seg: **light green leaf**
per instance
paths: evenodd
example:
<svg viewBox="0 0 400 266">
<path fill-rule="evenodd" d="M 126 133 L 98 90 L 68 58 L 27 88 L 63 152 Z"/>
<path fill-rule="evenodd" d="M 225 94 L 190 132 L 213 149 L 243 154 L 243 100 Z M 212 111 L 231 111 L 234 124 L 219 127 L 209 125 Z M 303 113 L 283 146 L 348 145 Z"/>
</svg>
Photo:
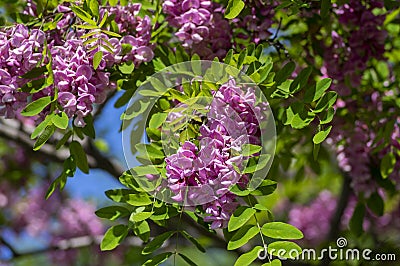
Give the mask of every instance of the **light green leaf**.
<svg viewBox="0 0 400 266">
<path fill-rule="evenodd" d="M 382 177 L 383 178 L 385 179 L 393 172 L 395 164 L 396 164 L 396 160 L 395 156 L 392 152 L 388 152 L 382 159 L 380 166 L 380 170 Z"/>
<path fill-rule="evenodd" d="M 165 121 L 168 115 L 168 113 L 155 113 L 157 114 L 153 114 L 150 120 L 149 125 L 150 128 L 159 128 Z"/>
<path fill-rule="evenodd" d="M 299 255 L 301 254 L 302 250 L 298 245 L 293 242 L 285 241 L 277 241 L 268 245 L 268 253 L 269 253 L 280 258 L 294 259 L 295 258 Z"/>
<path fill-rule="evenodd" d="M 245 5 L 243 1 L 241 0 L 229 0 L 225 13 L 225 18 L 230 19 L 232 19 L 238 16 L 244 7 Z"/>
<path fill-rule="evenodd" d="M 204 253 L 207 251 L 204 248 L 195 238 L 185 231 L 180 231 L 181 234 L 187 239 L 195 245 L 198 250 Z"/>
<path fill-rule="evenodd" d="M 246 144 L 242 145 L 242 155 L 245 156 L 250 156 L 259 152 L 262 150 L 262 147 L 258 145 L 250 144 Z"/>
<path fill-rule="evenodd" d="M 144 266 L 153 266 L 158 265 L 167 260 L 173 253 L 171 252 L 166 252 L 168 253 L 164 253 L 157 255 L 150 259 L 146 261 L 143 265 Z"/>
<path fill-rule="evenodd" d="M 247 266 L 257 259 L 260 253 L 264 248 L 260 246 L 256 246 L 250 251 L 246 253 L 241 255 L 236 261 L 234 265 L 235 266 Z"/>
<path fill-rule="evenodd" d="M 49 114 L 35 129 L 32 133 L 30 137 L 31 139 L 35 139 L 48 125 L 52 123 L 51 121 L 54 114 Z"/>
<path fill-rule="evenodd" d="M 269 222 L 271 223 L 266 223 L 262 228 L 262 233 L 266 236 L 277 239 L 299 239 L 303 238 L 303 234 L 300 230 L 293 226 L 292 225 L 280 222 Z"/>
<path fill-rule="evenodd" d="M 118 246 L 128 234 L 128 227 L 125 225 L 119 224 L 121 225 L 116 225 L 109 228 L 105 234 L 101 243 L 100 247 L 102 251 L 109 250 L 111 250 Z"/>
<path fill-rule="evenodd" d="M 319 80 L 316 84 L 316 89 L 314 97 L 313 101 L 314 100 L 319 99 L 323 94 L 330 86 L 332 82 L 332 79 L 328 78 L 323 78 L 325 79 Z"/>
<path fill-rule="evenodd" d="M 51 96 L 48 96 L 37 99 L 29 104 L 22 110 L 21 115 L 26 116 L 33 116 L 38 114 L 51 103 Z"/>
<path fill-rule="evenodd" d="M 319 144 L 321 143 L 326 139 L 330 132 L 332 128 L 332 126 L 329 126 L 329 127 L 322 130 L 317 133 L 313 138 L 314 145 L 315 144 Z"/>
<path fill-rule="evenodd" d="M 57 127 L 61 129 L 66 129 L 68 127 L 69 119 L 65 112 L 60 112 L 62 113 L 56 114 L 53 116 L 52 117 L 52 123 Z"/>
<path fill-rule="evenodd" d="M 103 52 L 101 51 L 97 51 L 94 56 L 93 59 L 93 66 L 95 70 L 97 69 L 101 61 L 103 56 Z"/>
<path fill-rule="evenodd" d="M 278 259 L 274 259 L 274 260 L 268 263 L 263 264 L 260 266 L 282 266 L 282 264 L 280 260 Z"/>
<path fill-rule="evenodd" d="M 240 228 L 250 219 L 251 219 L 256 212 L 257 211 L 253 209 L 248 207 L 243 206 L 239 206 L 232 215 L 229 221 L 228 226 L 228 231 L 231 231 L 229 232 L 236 230 Z"/>
<path fill-rule="evenodd" d="M 81 19 L 86 22 L 90 24 L 90 25 L 97 26 L 97 23 L 91 19 L 91 18 L 90 14 L 85 11 L 80 7 L 75 5 L 73 5 L 70 7 L 73 12 Z"/>
<path fill-rule="evenodd" d="M 228 243 L 228 245 L 227 249 L 229 250 L 233 250 L 238 248 L 244 245 L 250 241 L 259 231 L 257 226 L 251 225 L 245 225 L 235 233 L 231 239 Z"/>
<path fill-rule="evenodd" d="M 153 213 L 154 212 L 141 212 L 135 213 L 135 212 L 131 214 L 133 215 L 131 215 L 129 220 L 134 222 L 138 222 L 143 221 L 149 218 Z"/>
</svg>

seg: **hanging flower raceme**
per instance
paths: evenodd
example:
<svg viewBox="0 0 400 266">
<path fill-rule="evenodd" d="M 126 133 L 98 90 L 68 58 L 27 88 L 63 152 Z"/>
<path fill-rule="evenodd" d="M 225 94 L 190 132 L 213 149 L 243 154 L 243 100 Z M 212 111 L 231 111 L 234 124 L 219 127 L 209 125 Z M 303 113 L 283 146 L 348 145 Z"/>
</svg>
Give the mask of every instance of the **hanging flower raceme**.
<svg viewBox="0 0 400 266">
<path fill-rule="evenodd" d="M 116 84 L 109 79 L 110 75 L 108 69 L 117 64 L 128 63 L 132 62 L 136 68 L 144 62 L 149 62 L 154 56 L 150 42 L 151 30 L 150 19 L 146 16 L 142 18 L 138 16 L 141 5 L 130 3 L 126 6 L 120 6 L 116 7 L 106 6 L 100 8 L 100 16 L 115 16 L 113 23 L 122 37 L 110 37 L 101 32 L 85 37 L 88 31 L 84 29 L 71 29 L 71 22 L 78 19 L 68 2 L 58 6 L 57 10 L 63 17 L 57 21 L 56 28 L 45 32 L 39 29 L 29 29 L 25 26 L 18 24 L 0 32 L 0 63 L 1 67 L 0 76 L 0 115 L 9 118 L 14 118 L 27 104 L 29 93 L 19 90 L 26 84 L 35 80 L 47 78 L 50 73 L 32 78 L 22 77 L 35 68 L 43 67 L 50 62 L 54 78 L 52 83 L 44 85 L 32 92 L 32 99 L 37 100 L 44 97 L 57 95 L 58 112 L 62 111 L 70 118 L 74 118 L 74 125 L 82 128 L 86 125 L 84 118 L 92 113 L 94 105 L 103 103 L 109 91 L 116 88 Z M 45 108 L 38 116 L 36 123 L 41 122 L 49 114 L 50 108 Z M 25 14 L 35 14 L 36 8 L 34 3 L 29 2 Z M 95 68 L 94 57 L 99 50 L 103 53 Z M 89 40 L 91 37 L 94 41 Z"/>
<path fill-rule="evenodd" d="M 211 223 L 211 229 L 226 227 L 231 215 L 239 204 L 236 200 L 237 196 L 230 192 L 230 188 L 236 184 L 243 189 L 248 183 L 250 177 L 246 174 L 241 174 L 238 168 L 242 170 L 244 162 L 249 157 L 241 155 L 243 144 L 260 144 L 260 132 L 256 113 L 262 109 L 256 103 L 255 93 L 252 88 L 239 88 L 233 79 L 221 86 L 218 91 L 213 91 L 213 98 L 208 108 L 207 122 L 199 127 L 198 145 L 193 141 L 185 141 L 175 154 L 166 157 L 166 166 L 168 187 L 175 195 L 171 198 L 177 202 L 183 202 L 188 205 L 201 205 L 206 215 L 204 220 Z"/>
</svg>

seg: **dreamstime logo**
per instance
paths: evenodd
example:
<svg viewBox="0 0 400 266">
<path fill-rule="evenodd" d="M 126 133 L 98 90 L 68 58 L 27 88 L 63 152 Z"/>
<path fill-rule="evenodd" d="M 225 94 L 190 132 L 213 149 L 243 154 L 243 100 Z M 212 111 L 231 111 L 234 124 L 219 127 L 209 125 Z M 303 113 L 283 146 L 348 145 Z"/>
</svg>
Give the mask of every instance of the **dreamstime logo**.
<svg viewBox="0 0 400 266">
<path fill-rule="evenodd" d="M 261 150 L 257 153 L 258 163 L 254 166 L 255 170 L 247 184 L 247 189 L 251 191 L 256 189 L 264 179 L 268 172 L 272 163 L 275 150 L 276 134 L 274 118 L 267 100 L 262 92 L 250 77 L 233 66 L 213 61 L 197 60 L 177 64 L 167 67 L 150 77 L 138 87 L 130 101 L 123 116 L 122 139 L 125 159 L 135 181 L 142 189 L 162 201 L 189 206 L 202 205 L 212 201 L 217 197 L 221 197 L 241 179 L 243 170 L 247 167 L 248 160 L 245 154 L 254 141 L 248 132 L 260 132 L 257 136 Z M 162 159 L 166 158 L 175 165 L 182 166 L 185 177 L 189 171 L 204 174 L 204 169 L 215 161 L 217 136 L 204 135 L 198 128 L 199 124 L 211 129 L 214 120 L 219 122 L 225 129 L 225 135 L 229 137 L 229 164 L 235 165 L 230 174 L 220 171 L 218 178 L 201 181 L 202 177 L 195 180 L 194 184 L 170 183 L 172 178 L 167 179 L 165 171 L 166 167 Z M 179 152 L 185 142 L 190 139 L 199 147 L 189 149 L 198 149 L 195 156 L 201 157 L 200 166 L 195 162 L 189 162 L 191 158 L 181 158 Z M 160 148 L 148 147 L 151 143 L 148 139 L 149 134 L 158 134 Z M 153 164 L 149 158 L 153 155 L 158 156 L 158 162 Z M 245 112 L 237 111 L 239 104 Z M 224 85 L 226 89 L 223 94 L 220 90 Z M 223 101 L 228 98 L 234 105 Z M 143 166 L 138 168 L 138 159 Z M 250 128 L 256 125 L 258 129 Z M 150 167 L 152 173 L 148 174 Z"/>
<path fill-rule="evenodd" d="M 272 260 L 272 254 L 282 260 L 290 259 L 294 260 L 311 261 L 309 260 L 319 261 L 327 259 L 329 260 L 356 261 L 362 260 L 367 261 L 396 261 L 396 254 L 390 253 L 375 253 L 370 249 L 365 249 L 361 250 L 356 248 L 346 248 L 348 244 L 347 239 L 343 237 L 339 237 L 336 242 L 336 247 L 329 246 L 318 251 L 314 249 L 304 249 L 300 252 L 296 249 L 289 250 L 283 249 L 270 249 L 267 245 L 262 249 L 258 252 L 258 259 L 263 260 Z"/>
</svg>

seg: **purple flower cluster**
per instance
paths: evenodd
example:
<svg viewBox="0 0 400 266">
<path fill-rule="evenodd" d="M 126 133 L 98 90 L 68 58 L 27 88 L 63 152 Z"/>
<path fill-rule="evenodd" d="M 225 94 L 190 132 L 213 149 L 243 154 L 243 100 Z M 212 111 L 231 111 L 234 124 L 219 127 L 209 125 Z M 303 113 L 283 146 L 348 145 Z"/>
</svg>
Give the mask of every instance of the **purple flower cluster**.
<svg viewBox="0 0 400 266">
<path fill-rule="evenodd" d="M 163 10 L 167 15 L 167 19 L 172 26 L 178 28 L 178 30 L 175 34 L 178 39 L 182 42 L 182 46 L 186 48 L 190 51 L 198 54 L 203 58 L 213 59 L 215 57 L 223 57 L 232 45 L 230 41 L 232 36 L 232 31 L 228 21 L 223 18 L 223 9 L 217 4 L 207 0 L 187 0 L 183 1 L 177 0 L 165 0 L 163 4 Z"/>
<path fill-rule="evenodd" d="M 107 69 L 116 64 L 131 62 L 137 67 L 144 62 L 149 62 L 154 56 L 150 42 L 151 30 L 150 19 L 146 16 L 142 18 L 138 16 L 141 4 L 130 4 L 126 6 L 111 7 L 107 6 L 101 8 L 100 13 L 102 17 L 107 11 L 109 16 L 115 15 L 114 22 L 123 38 L 111 38 L 101 33 L 88 38 L 98 37 L 98 41 L 85 45 L 85 39 L 80 38 L 87 32 L 83 30 L 71 30 L 71 22 L 76 18 L 68 3 L 57 6 L 57 11 L 63 15 L 62 19 L 58 21 L 56 29 L 45 32 L 37 29 L 29 30 L 26 26 L 18 25 L 0 33 L 0 62 L 1 66 L 0 73 L 0 117 L 13 118 L 27 103 L 27 98 L 29 94 L 16 91 L 29 81 L 20 77 L 34 68 L 49 62 L 49 58 L 42 56 L 43 48 L 46 41 L 52 58 L 52 67 L 54 74 L 54 83 L 32 96 L 33 100 L 46 96 L 54 96 L 57 88 L 60 111 L 64 111 L 70 118 L 74 118 L 74 125 L 81 127 L 85 126 L 84 118 L 93 111 L 94 104 L 99 104 L 105 101 L 109 89 L 115 88 L 116 84 L 110 81 Z M 93 60 L 95 53 L 100 50 L 104 53 L 96 71 L 93 66 Z M 36 6 L 29 1 L 26 13 L 31 15 L 36 12 Z M 47 109 L 39 115 L 38 122 L 45 117 Z M 113 52 L 103 47 L 107 43 L 111 44 Z"/>
<path fill-rule="evenodd" d="M 371 173 L 371 169 L 375 168 L 379 171 L 381 159 L 388 153 L 392 151 L 396 159 L 396 163 L 392 172 L 388 178 L 400 188 L 400 156 L 395 152 L 400 150 L 400 118 L 396 116 L 395 110 L 386 109 L 383 114 L 382 97 L 379 92 L 364 95 L 366 102 L 358 103 L 351 99 L 343 100 L 339 99 L 336 104 L 337 109 L 346 108 L 352 113 L 357 113 L 374 114 L 364 116 L 355 120 L 346 121 L 344 118 L 335 118 L 336 127 L 333 128 L 328 141 L 336 146 L 337 158 L 339 166 L 343 171 L 348 173 L 351 178 L 351 185 L 354 191 L 358 194 L 362 193 L 367 197 L 377 190 L 378 185 Z M 393 128 L 390 128 L 388 139 L 383 139 L 382 134 L 379 133 L 382 128 L 387 128 L 392 121 L 394 121 Z M 389 91 L 382 94 L 387 96 L 391 94 Z M 377 121 L 376 117 L 383 117 Z"/>
<path fill-rule="evenodd" d="M 328 191 L 325 190 L 320 193 L 316 199 L 311 202 L 308 206 L 296 205 L 290 209 L 288 219 L 288 223 L 291 224 L 301 230 L 304 234 L 304 240 L 311 245 L 315 245 L 319 243 L 325 239 L 329 232 L 331 219 L 335 211 L 336 207 L 336 198 Z"/>
<path fill-rule="evenodd" d="M 18 89 L 29 81 L 21 77 L 42 62 L 42 55 L 45 38 L 45 34 L 39 30 L 35 30 L 29 31 L 26 26 L 20 25 L 15 26 L 0 32 L 0 116 L 3 116 L 7 118 L 15 118 L 17 113 L 27 104 L 27 93 L 17 92 Z"/>
<path fill-rule="evenodd" d="M 250 13 L 242 18 L 234 19 L 235 27 L 238 31 L 237 38 L 248 40 L 253 43 L 258 44 L 264 41 L 268 40 L 271 35 L 270 29 L 273 23 L 273 18 L 275 14 L 274 9 L 277 5 L 274 0 L 268 1 L 265 3 L 259 0 L 249 2 L 250 8 Z"/>
<path fill-rule="evenodd" d="M 377 1 L 373 0 L 369 1 L 369 7 L 365 6 L 362 1 L 350 0 L 349 2 L 335 9 L 340 23 L 349 36 L 341 35 L 335 31 L 332 32 L 332 43 L 329 47 L 325 47 L 324 58 L 324 66 L 321 71 L 326 75 L 338 81 L 335 87 L 339 94 L 344 95 L 349 95 L 351 87 L 359 87 L 361 80 L 361 73 L 366 69 L 368 61 L 372 58 L 381 59 L 384 52 L 384 43 L 387 33 L 381 29 L 385 18 L 383 15 L 374 15 L 372 11 L 374 7 L 382 7 L 382 1 Z M 348 79 L 349 83 L 345 83 Z"/>
<path fill-rule="evenodd" d="M 230 187 L 237 184 L 241 187 L 245 187 L 249 181 L 248 176 L 239 174 L 235 168 L 241 168 L 245 158 L 240 153 L 242 146 L 248 143 L 259 144 L 260 134 L 257 117 L 261 107 L 257 106 L 254 92 L 251 87 L 244 91 L 232 80 L 222 86 L 215 93 L 207 115 L 207 122 L 200 127 L 199 147 L 187 140 L 175 154 L 166 157 L 168 186 L 175 195 L 171 198 L 178 202 L 184 202 L 188 205 L 197 205 L 202 204 L 203 209 L 207 215 L 204 220 L 211 223 L 211 229 L 226 227 L 231 215 L 239 204 L 236 200 L 236 196 L 229 191 Z"/>
</svg>

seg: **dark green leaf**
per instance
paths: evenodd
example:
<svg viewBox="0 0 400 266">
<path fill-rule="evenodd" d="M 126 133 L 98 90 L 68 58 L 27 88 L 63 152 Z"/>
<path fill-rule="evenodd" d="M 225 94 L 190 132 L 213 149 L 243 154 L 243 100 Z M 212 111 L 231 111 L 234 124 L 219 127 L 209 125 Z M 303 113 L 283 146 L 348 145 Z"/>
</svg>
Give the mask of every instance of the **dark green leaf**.
<svg viewBox="0 0 400 266">
<path fill-rule="evenodd" d="M 321 112 L 326 109 L 333 106 L 336 101 L 337 97 L 337 93 L 332 91 L 330 91 L 323 95 L 321 99 L 318 102 L 313 112 L 317 113 Z"/>
<path fill-rule="evenodd" d="M 89 173 L 89 168 L 86 154 L 83 148 L 79 142 L 77 141 L 72 141 L 69 146 L 71 155 L 73 156 L 79 169 L 86 174 Z"/>
<path fill-rule="evenodd" d="M 39 150 L 47 141 L 53 134 L 55 130 L 55 126 L 53 125 L 48 125 L 44 130 L 39 136 L 37 140 L 34 145 L 33 150 Z"/>
<path fill-rule="evenodd" d="M 113 221 L 119 218 L 129 216 L 130 212 L 129 210 L 121 206 L 108 206 L 100 209 L 95 212 L 96 215 L 101 218 L 105 218 Z"/>
<path fill-rule="evenodd" d="M 161 247 L 167 239 L 168 239 L 173 235 L 176 233 L 172 231 L 169 231 L 157 236 L 150 242 L 146 245 L 142 251 L 143 256 L 144 255 L 153 253 L 155 251 Z"/>
<path fill-rule="evenodd" d="M 368 208 L 373 211 L 376 215 L 381 216 L 384 214 L 384 202 L 381 196 L 376 192 L 375 192 L 368 198 L 367 203 Z"/>
<path fill-rule="evenodd" d="M 171 252 L 166 252 L 168 253 L 164 253 L 157 255 L 150 259 L 146 261 L 143 265 L 144 266 L 153 266 L 158 265 L 167 260 L 173 253 Z"/>
<path fill-rule="evenodd" d="M 363 224 L 365 213 L 365 205 L 359 202 L 354 210 L 354 211 L 349 223 L 350 229 L 356 236 L 360 236 L 362 234 L 363 230 Z"/>
<path fill-rule="evenodd" d="M 206 251 L 202 245 L 192 236 L 185 231 L 180 231 L 181 234 L 187 239 L 195 245 L 198 250 L 204 253 L 206 252 Z"/>
<path fill-rule="evenodd" d="M 296 66 L 294 62 L 290 61 L 281 69 L 277 72 L 275 79 L 276 85 L 280 85 L 280 84 L 288 79 L 291 75 L 295 69 L 295 65 Z"/>
</svg>

